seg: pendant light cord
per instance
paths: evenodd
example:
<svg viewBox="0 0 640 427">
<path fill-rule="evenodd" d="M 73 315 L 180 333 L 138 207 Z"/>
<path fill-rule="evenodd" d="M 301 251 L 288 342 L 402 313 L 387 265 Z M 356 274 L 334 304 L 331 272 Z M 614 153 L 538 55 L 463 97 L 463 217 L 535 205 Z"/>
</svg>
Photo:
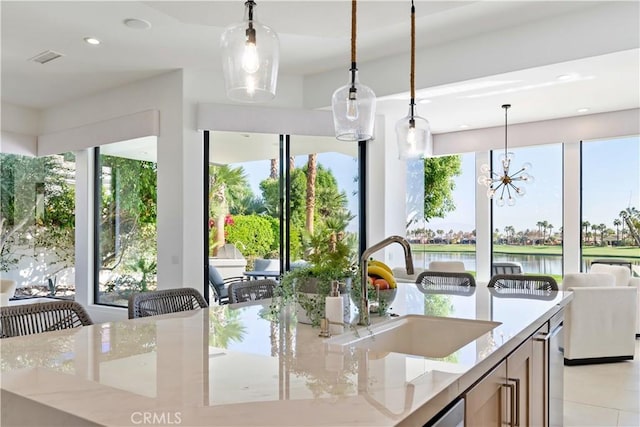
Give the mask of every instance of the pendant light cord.
<svg viewBox="0 0 640 427">
<path fill-rule="evenodd" d="M 356 46 L 357 24 L 357 0 L 352 0 L 351 27 L 351 87 L 350 92 L 351 96 L 355 97 L 356 88 L 355 87 L 355 81 L 357 68 L 356 61 Z"/>
<path fill-rule="evenodd" d="M 411 3 L 411 49 L 410 82 L 410 102 L 411 116 L 410 120 L 413 121 L 414 117 L 415 97 L 415 10 L 414 1 L 412 0 Z"/>
<path fill-rule="evenodd" d="M 508 152 L 507 143 L 507 112 L 511 105 L 510 104 L 506 104 L 502 106 L 504 108 L 505 112 L 505 159 L 507 159 L 507 150 Z"/>
<path fill-rule="evenodd" d="M 352 68 L 355 68 L 356 60 L 356 45 L 357 25 L 357 21 L 356 17 L 357 13 L 357 0 L 352 0 L 351 26 L 351 56 Z"/>
</svg>

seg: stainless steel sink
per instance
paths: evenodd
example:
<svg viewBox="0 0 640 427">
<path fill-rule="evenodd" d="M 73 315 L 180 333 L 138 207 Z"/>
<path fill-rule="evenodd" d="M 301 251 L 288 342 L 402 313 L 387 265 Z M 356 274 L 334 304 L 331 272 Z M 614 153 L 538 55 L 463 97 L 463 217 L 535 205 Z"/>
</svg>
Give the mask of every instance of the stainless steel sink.
<svg viewBox="0 0 640 427">
<path fill-rule="evenodd" d="M 501 324 L 500 322 L 454 318 L 435 317 L 418 315 L 408 315 L 367 328 L 359 328 L 359 337 L 349 332 L 328 340 L 327 343 L 358 347 L 381 352 L 393 352 L 435 358 L 442 358 L 447 356 L 492 330 Z"/>
</svg>

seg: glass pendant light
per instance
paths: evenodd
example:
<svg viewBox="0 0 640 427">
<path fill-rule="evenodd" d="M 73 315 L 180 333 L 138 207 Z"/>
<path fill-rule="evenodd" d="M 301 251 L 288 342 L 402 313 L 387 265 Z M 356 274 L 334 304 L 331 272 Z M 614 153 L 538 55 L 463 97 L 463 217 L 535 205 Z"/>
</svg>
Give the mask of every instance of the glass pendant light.
<svg viewBox="0 0 640 427">
<path fill-rule="evenodd" d="M 427 120 L 417 115 L 416 111 L 415 96 L 415 8 L 413 0 L 411 3 L 411 59 L 410 82 L 410 105 L 408 115 L 397 122 L 395 127 L 397 137 L 399 158 L 403 160 L 415 158 L 421 158 L 432 155 L 432 136 L 429 123 Z"/>
<path fill-rule="evenodd" d="M 504 135 L 505 133 L 504 153 L 499 156 L 499 161 L 502 169 L 501 173 L 494 172 L 489 165 L 483 164 L 480 169 L 480 174 L 477 181 L 479 185 L 483 185 L 487 187 L 487 198 L 495 199 L 497 207 L 503 207 L 505 203 L 509 206 L 513 206 L 517 203 L 514 196 L 523 197 L 526 193 L 526 189 L 517 182 L 532 183 L 536 180 L 529 172 L 532 167 L 531 163 L 525 162 L 521 168 L 514 172 L 511 167 L 515 157 L 514 153 L 508 151 L 507 136 L 507 114 L 510 104 L 505 104 L 501 106 L 505 112 L 505 122 Z"/>
<path fill-rule="evenodd" d="M 337 89 L 332 95 L 332 107 L 336 139 L 344 141 L 374 140 L 374 129 L 376 100 L 375 93 L 368 87 L 359 82 L 357 73 L 356 56 L 356 27 L 357 1 L 352 0 L 351 45 L 351 67 L 349 73 L 349 83 Z"/>
<path fill-rule="evenodd" d="M 262 103 L 272 100 L 275 96 L 276 91 L 279 55 L 279 40 L 277 34 L 269 27 L 262 24 L 256 20 L 256 3 L 252 0 L 247 0 L 245 4 L 245 13 L 243 22 L 228 27 L 222 34 L 220 43 L 227 96 L 232 100 L 242 102 Z"/>
</svg>

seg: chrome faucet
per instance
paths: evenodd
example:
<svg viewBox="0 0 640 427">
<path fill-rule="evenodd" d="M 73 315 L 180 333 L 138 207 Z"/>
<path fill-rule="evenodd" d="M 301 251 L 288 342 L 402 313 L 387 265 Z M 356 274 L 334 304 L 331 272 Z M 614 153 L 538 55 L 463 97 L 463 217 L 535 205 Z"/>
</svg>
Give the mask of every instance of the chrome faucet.
<svg viewBox="0 0 640 427">
<path fill-rule="evenodd" d="M 403 247 L 405 256 L 405 265 L 407 274 L 414 274 L 414 270 L 412 256 L 411 247 L 408 241 L 404 238 L 400 236 L 395 235 L 386 238 L 383 240 L 373 245 L 364 251 L 360 259 L 361 287 L 361 298 L 359 310 L 359 325 L 369 325 L 369 312 L 368 289 L 368 259 L 372 254 L 385 247 L 393 243 L 398 243 Z"/>
</svg>

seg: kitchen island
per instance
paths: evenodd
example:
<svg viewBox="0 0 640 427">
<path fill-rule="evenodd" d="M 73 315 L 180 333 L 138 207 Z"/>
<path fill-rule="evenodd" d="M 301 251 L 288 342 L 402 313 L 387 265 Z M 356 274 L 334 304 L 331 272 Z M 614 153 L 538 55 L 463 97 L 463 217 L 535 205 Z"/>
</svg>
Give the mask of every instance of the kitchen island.
<svg viewBox="0 0 640 427">
<path fill-rule="evenodd" d="M 468 391 L 567 305 L 571 293 L 552 292 L 543 298 L 503 298 L 491 293 L 481 283 L 471 295 L 423 294 L 412 284 L 400 284 L 390 312 L 496 321 L 500 325 L 445 357 L 430 358 L 391 352 L 369 351 L 318 337 L 318 329 L 296 323 L 295 317 L 284 314 L 278 322 L 268 320 L 267 304 L 214 306 L 208 309 L 162 316 L 108 323 L 32 336 L 4 339 L 0 342 L 2 378 L 2 425 L 70 425 L 295 426 L 374 426 L 423 425 Z M 346 336 L 366 336 L 380 321 L 395 321 L 372 317 L 373 327 L 345 331 Z"/>
</svg>

